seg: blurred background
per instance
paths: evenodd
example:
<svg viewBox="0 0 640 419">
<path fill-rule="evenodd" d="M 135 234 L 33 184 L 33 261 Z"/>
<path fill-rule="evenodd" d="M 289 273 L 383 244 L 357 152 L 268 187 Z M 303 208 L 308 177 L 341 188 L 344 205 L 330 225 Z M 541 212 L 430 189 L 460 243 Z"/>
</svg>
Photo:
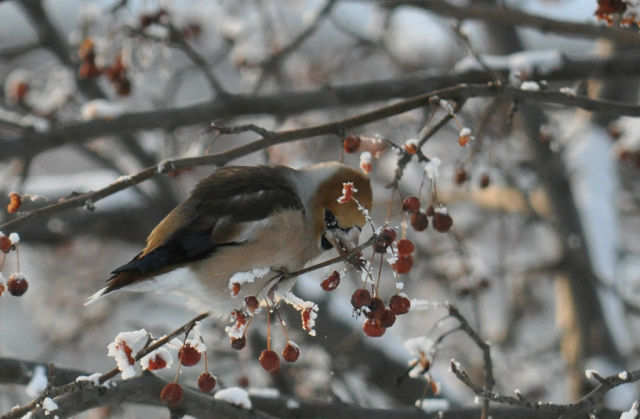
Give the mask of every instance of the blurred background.
<svg viewBox="0 0 640 419">
<path fill-rule="evenodd" d="M 253 133 L 220 136 L 207 127 L 213 122 L 226 126 L 252 123 L 276 131 L 312 126 L 356 115 L 406 97 L 457 84 L 465 79 L 421 85 L 419 79 L 478 72 L 491 81 L 490 66 L 513 83 L 565 67 L 567 60 L 606 59 L 620 54 L 635 57 L 633 47 L 616 45 L 610 41 L 544 33 L 534 29 L 451 18 L 424 8 L 364 1 L 263 0 L 205 1 L 56 1 L 0 1 L 0 178 L 0 197 L 15 192 L 37 197 L 22 204 L 25 212 L 71 194 L 94 190 L 166 159 L 221 152 L 258 139 Z M 638 120 L 556 106 L 515 105 L 507 98 L 473 99 L 421 149 L 425 155 L 442 160 L 436 190 L 455 222 L 451 233 L 406 231 L 417 247 L 412 271 L 401 280 L 410 298 L 454 303 L 492 346 L 497 391 L 509 394 L 516 388 L 533 400 L 570 402 L 594 386 L 583 374 L 588 367 L 607 375 L 638 366 L 640 215 Z M 215 167 L 201 166 L 163 174 L 95 203 L 95 209 L 78 208 L 35 217 L 13 230 L 21 235 L 20 268 L 30 283 L 27 293 L 19 299 L 6 293 L 0 297 L 0 356 L 50 362 L 95 373 L 114 367 L 105 349 L 118 332 L 144 327 L 156 335 L 170 332 L 194 316 L 177 299 L 164 295 L 121 294 L 84 307 L 85 299 L 102 286 L 110 271 L 138 252 L 151 228 Z M 451 357 L 461 362 L 478 384 L 483 380 L 482 353 L 462 334 L 449 335 L 437 348 L 430 376 L 442 386 L 434 396 L 423 378 L 399 380 L 414 357 L 403 342 L 422 335 L 434 340 L 457 324 L 441 309 L 409 312 L 379 339 L 366 338 L 349 300 L 360 275 L 349 270 L 338 290 L 327 294 L 319 285 L 333 268 L 300 277 L 295 293 L 319 303 L 318 337 L 310 337 L 298 328 L 298 314 L 286 310 L 291 337 L 303 348 L 300 360 L 271 377 L 256 361 L 265 344 L 264 327 L 255 325 L 246 350 L 231 350 L 222 322 L 205 321 L 210 368 L 223 386 L 271 387 L 302 400 L 347 402 L 367 407 L 409 406 L 426 397 L 425 408 L 442 405 L 432 399 L 445 399 L 452 407 L 473 405 L 473 393 L 448 371 Z M 123 123 L 105 135 L 87 135 L 83 124 L 162 109 L 170 110 L 220 99 L 220 88 L 231 94 L 274 95 L 292 91 L 331 91 L 338 86 L 351 86 L 363 96 L 346 106 L 319 106 L 303 113 L 254 112 L 245 116 L 207 116 L 186 124 L 178 120 L 150 122 L 143 131 Z M 389 149 L 373 160 L 374 221 L 402 225 L 401 197 L 417 195 L 425 208 L 433 197 L 421 163 L 410 161 L 394 195 L 387 186 L 394 178 L 399 155 Z M 277 145 L 234 160 L 232 164 L 282 164 L 297 167 L 320 161 L 341 159 L 358 168 L 359 154 L 344 154 L 341 138 L 334 135 Z M 447 114 L 436 106 L 429 106 L 365 125 L 344 133 L 384 139 L 400 145 Z M 637 103 L 638 74 L 615 74 L 595 80 L 585 76 L 589 68 L 542 86 Z M 565 21 L 595 23 L 596 0 L 497 1 L 521 11 Z M 87 412 L 84 417 L 147 417 L 161 408 L 127 405 Z M 0 413 L 31 400 L 22 386 L 0 386 Z M 608 393 L 607 406 L 627 410 L 638 394 L 632 383 Z M 372 95 L 362 82 L 417 79 L 398 93 Z M 397 293 L 391 268 L 384 266 L 382 296 Z M 464 148 L 457 143 L 461 127 L 470 127 L 476 139 Z M 9 253 L 4 264 L 4 277 L 17 270 L 15 253 Z M 182 382 L 193 386 L 200 369 L 186 369 Z M 283 345 L 284 337 L 276 327 L 273 339 Z M 15 217 L 2 210 L 1 223 Z M 489 0 L 472 4 L 498 8 Z"/>
</svg>

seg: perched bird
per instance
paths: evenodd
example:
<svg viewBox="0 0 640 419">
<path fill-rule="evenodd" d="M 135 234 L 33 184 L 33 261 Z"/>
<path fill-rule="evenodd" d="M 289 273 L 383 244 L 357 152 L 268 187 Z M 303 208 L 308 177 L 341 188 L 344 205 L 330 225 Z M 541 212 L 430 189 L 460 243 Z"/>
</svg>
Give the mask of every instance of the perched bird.
<svg viewBox="0 0 640 419">
<path fill-rule="evenodd" d="M 286 293 L 293 285 L 296 279 L 276 282 L 283 272 L 292 272 L 301 268 L 309 261 L 342 240 L 355 241 L 366 221 L 362 209 L 371 209 L 372 193 L 369 179 L 361 172 L 337 162 L 326 162 L 298 170 L 283 166 L 225 167 L 199 182 L 187 200 L 176 207 L 152 230 L 146 241 L 146 247 L 129 262 L 115 269 L 106 286 L 89 298 L 88 303 L 116 290 L 176 292 L 185 296 L 200 309 L 204 308 L 220 316 L 227 316 L 249 296 L 266 298 L 274 286 Z M 352 182 L 356 191 L 353 195 L 357 202 L 338 203 L 345 182 Z M 236 287 L 230 280 L 238 277 Z"/>
</svg>

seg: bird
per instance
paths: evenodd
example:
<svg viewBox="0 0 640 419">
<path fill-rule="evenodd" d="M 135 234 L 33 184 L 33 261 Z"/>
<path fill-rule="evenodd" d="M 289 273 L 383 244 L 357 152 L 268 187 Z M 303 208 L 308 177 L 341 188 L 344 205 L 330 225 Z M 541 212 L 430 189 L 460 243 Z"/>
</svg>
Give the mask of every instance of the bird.
<svg viewBox="0 0 640 419">
<path fill-rule="evenodd" d="M 127 263 L 113 270 L 106 286 L 88 298 L 87 304 L 119 291 L 154 291 L 185 296 L 187 306 L 208 311 L 221 317 L 228 317 L 249 296 L 260 296 L 262 303 L 276 287 L 280 293 L 289 291 L 295 283 L 295 278 L 279 281 L 331 248 L 353 249 L 357 244 L 359 234 L 367 221 L 367 215 L 372 206 L 372 190 L 369 178 L 360 171 L 338 162 L 323 162 L 300 169 L 283 166 L 228 166 L 220 168 L 197 184 L 187 199 L 166 215 L 147 237 L 145 247 Z M 345 184 L 351 185 L 354 199 L 338 202 Z"/>
</svg>

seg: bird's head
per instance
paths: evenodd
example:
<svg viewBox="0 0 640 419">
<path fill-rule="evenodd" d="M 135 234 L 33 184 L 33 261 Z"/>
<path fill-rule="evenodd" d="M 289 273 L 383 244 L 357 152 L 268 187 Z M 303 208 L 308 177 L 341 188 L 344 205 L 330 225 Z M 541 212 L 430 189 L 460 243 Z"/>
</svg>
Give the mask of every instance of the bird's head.
<svg viewBox="0 0 640 419">
<path fill-rule="evenodd" d="M 372 206 L 372 191 L 369 178 L 360 171 L 336 162 L 318 164 L 306 169 L 319 179 L 318 185 L 311 201 L 311 214 L 314 225 L 314 233 L 316 241 L 323 250 L 327 250 L 333 247 L 330 236 L 335 235 L 351 239 L 356 241 L 362 228 L 367 222 L 362 210 L 358 208 L 358 202 L 365 210 L 370 210 Z M 342 194 L 343 183 L 352 182 L 355 190 L 353 198 L 344 203 L 337 202 Z"/>
</svg>

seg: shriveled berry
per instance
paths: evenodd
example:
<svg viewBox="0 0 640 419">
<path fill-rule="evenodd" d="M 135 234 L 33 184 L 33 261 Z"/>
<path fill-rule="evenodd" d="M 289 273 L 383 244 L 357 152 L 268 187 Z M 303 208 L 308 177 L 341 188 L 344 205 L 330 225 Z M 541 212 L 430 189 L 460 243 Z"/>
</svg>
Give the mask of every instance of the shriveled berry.
<svg viewBox="0 0 640 419">
<path fill-rule="evenodd" d="M 181 347 L 179 351 L 178 356 L 182 365 L 187 366 L 191 366 L 195 365 L 200 361 L 201 357 L 201 353 L 192 346 L 187 343 Z"/>
<path fill-rule="evenodd" d="M 338 286 L 340 282 L 340 275 L 337 271 L 333 271 L 329 276 L 329 277 L 322 281 L 321 286 L 323 290 L 327 291 L 331 291 L 335 290 Z"/>
<path fill-rule="evenodd" d="M 215 388 L 216 384 L 216 378 L 208 372 L 204 372 L 199 375 L 198 381 L 198 386 L 201 391 L 205 393 L 209 393 Z"/>
<path fill-rule="evenodd" d="M 407 256 L 411 255 L 414 251 L 415 247 L 411 240 L 406 239 L 402 239 L 398 241 L 397 246 L 398 254 L 401 256 Z"/>
<path fill-rule="evenodd" d="M 183 397 L 183 388 L 177 383 L 173 382 L 165 385 L 161 391 L 160 398 L 168 404 L 168 405 L 173 406 L 178 405 L 182 401 Z"/>
<path fill-rule="evenodd" d="M 465 183 L 468 179 L 468 175 L 465 169 L 461 168 L 458 168 L 455 173 L 454 178 L 454 180 L 457 185 L 461 185 Z"/>
<path fill-rule="evenodd" d="M 254 312 L 258 309 L 259 305 L 259 303 L 258 299 L 254 296 L 249 296 L 245 297 L 245 303 L 247 307 L 248 310 L 253 313 Z"/>
<path fill-rule="evenodd" d="M 407 212 L 414 213 L 418 212 L 420 208 L 420 202 L 418 198 L 414 196 L 411 196 L 404 199 L 402 205 L 402 209 Z"/>
<path fill-rule="evenodd" d="M 485 188 L 487 188 L 490 184 L 490 178 L 488 174 L 483 174 L 480 179 L 480 187 L 484 189 Z"/>
<path fill-rule="evenodd" d="M 236 350 L 240 350 L 244 348 L 246 345 L 246 338 L 243 336 L 239 338 L 231 338 L 231 347 Z"/>
<path fill-rule="evenodd" d="M 280 361 L 278 355 L 275 351 L 271 350 L 263 350 L 259 357 L 259 361 L 261 365 L 266 371 L 270 373 L 274 373 L 278 371 L 280 366 Z"/>
<path fill-rule="evenodd" d="M 7 288 L 10 294 L 14 296 L 22 296 L 27 291 L 28 287 L 28 282 L 22 275 L 11 274 L 7 282 Z"/>
<path fill-rule="evenodd" d="M 390 310 L 396 315 L 400 315 L 405 314 L 410 310 L 411 304 L 409 299 L 403 296 L 399 295 L 395 295 L 390 298 L 389 306 Z"/>
<path fill-rule="evenodd" d="M 399 274 L 404 274 L 408 273 L 411 269 L 413 264 L 413 259 L 411 255 L 405 256 L 400 256 L 395 263 L 392 264 L 392 269 Z"/>
<path fill-rule="evenodd" d="M 369 305 L 371 301 L 371 296 L 369 291 L 361 288 L 354 291 L 352 295 L 351 300 L 352 306 L 356 309 Z"/>
<path fill-rule="evenodd" d="M 420 212 L 416 212 L 411 214 L 410 222 L 414 230 L 419 231 L 423 231 L 427 228 L 429 223 L 428 218 L 425 213 Z"/>
<path fill-rule="evenodd" d="M 453 224 L 453 219 L 449 214 L 440 212 L 435 212 L 433 219 L 433 225 L 436 230 L 440 232 L 448 232 Z"/>
<path fill-rule="evenodd" d="M 9 197 L 10 201 L 7 207 L 8 214 L 9 213 L 13 213 L 17 212 L 21 205 L 21 197 L 18 193 L 13 192 L 8 195 L 10 196 Z"/>
<path fill-rule="evenodd" d="M 344 150 L 347 153 L 355 153 L 359 149 L 361 141 L 360 137 L 355 135 L 349 135 L 343 140 L 343 144 Z"/>
<path fill-rule="evenodd" d="M 369 319 L 364 322 L 363 326 L 363 330 L 366 335 L 370 337 L 379 337 L 384 334 L 386 330 L 377 320 L 373 319 Z"/>
<path fill-rule="evenodd" d="M 285 347 L 282 352 L 282 356 L 285 361 L 290 362 L 294 362 L 299 358 L 300 352 L 300 348 L 294 343 L 289 341 Z"/>
<path fill-rule="evenodd" d="M 382 327 L 387 328 L 391 327 L 395 322 L 396 318 L 395 314 L 389 309 L 385 309 L 379 319 L 380 323 Z"/>
</svg>

